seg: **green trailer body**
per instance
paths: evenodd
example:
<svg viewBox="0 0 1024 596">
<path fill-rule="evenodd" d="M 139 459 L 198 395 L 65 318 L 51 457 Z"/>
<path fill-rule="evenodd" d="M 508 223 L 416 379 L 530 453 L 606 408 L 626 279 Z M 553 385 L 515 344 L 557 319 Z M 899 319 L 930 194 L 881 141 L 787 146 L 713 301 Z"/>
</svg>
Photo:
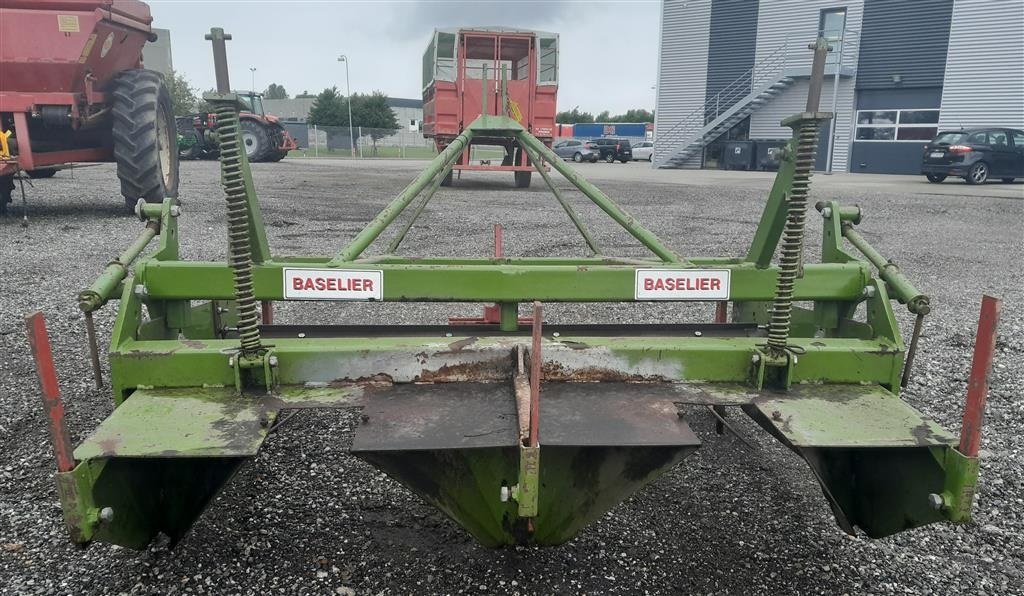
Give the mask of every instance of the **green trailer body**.
<svg viewBox="0 0 1024 596">
<path fill-rule="evenodd" d="M 160 532 L 178 542 L 239 466 L 256 455 L 287 409 L 348 407 L 362 412 L 351 449 L 444 512 L 486 546 L 561 544 L 701 446 L 682 414 L 688 404 L 744 412 L 808 463 L 843 530 L 881 537 L 937 521 L 967 521 L 977 477 L 977 452 L 899 398 L 908 353 L 892 308 L 900 304 L 922 317 L 931 309 L 927 297 L 855 232 L 861 210 L 826 201 L 816 205 L 824 223 L 820 263 L 804 262 L 803 249 L 810 171 L 821 115 L 815 106 L 787 121 L 794 130 L 750 248 L 745 257 L 682 257 L 507 116 L 483 115 L 471 125 L 336 255 L 279 257 L 268 248 L 254 186 L 237 134 L 238 104 L 227 84 L 222 30 L 212 31 L 220 92 L 206 98 L 218 108 L 230 248 L 227 262 L 181 261 L 176 227 L 184 214 L 174 200 L 138 206 L 146 225 L 141 238 L 78 297 L 86 314 L 119 300 L 109 352 L 114 412 L 71 453 L 60 424 L 54 383 L 42 383 L 61 468 L 56 479 L 72 540 L 143 548 Z M 410 222 L 382 256 L 362 255 L 416 200 L 429 201 L 465 145 L 477 134 L 516 140 L 542 168 L 546 162 L 652 253 L 648 258 L 621 258 L 604 253 L 546 174 L 544 178 L 593 253 L 584 257 L 409 258 L 397 254 Z M 283 300 L 344 300 L 496 303 L 501 319 L 476 325 L 275 325 L 269 320 L 273 302 Z M 716 301 L 729 315 L 723 322 L 657 325 L 561 325 L 543 318 L 543 302 L 654 302 L 664 300 Z M 533 304 L 533 318 L 518 319 L 518 305 Z M 825 52 L 818 43 L 815 66 L 823 66 Z M 156 251 L 139 258 L 155 238 Z"/>
</svg>

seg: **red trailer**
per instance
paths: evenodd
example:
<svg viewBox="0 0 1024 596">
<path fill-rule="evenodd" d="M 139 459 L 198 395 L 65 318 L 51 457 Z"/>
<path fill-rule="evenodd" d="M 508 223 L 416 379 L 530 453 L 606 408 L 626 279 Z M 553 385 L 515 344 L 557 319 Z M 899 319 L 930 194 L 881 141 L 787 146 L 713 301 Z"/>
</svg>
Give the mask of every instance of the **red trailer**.
<svg viewBox="0 0 1024 596">
<path fill-rule="evenodd" d="M 442 151 L 468 125 L 481 114 L 484 104 L 489 115 L 508 114 L 550 147 L 555 129 L 556 101 L 558 78 L 558 35 L 554 33 L 500 28 L 474 28 L 470 29 L 439 29 L 435 31 L 424 55 L 423 88 L 424 136 L 434 139 L 438 151 Z M 473 138 L 453 170 L 513 171 L 517 187 L 529 187 L 533 167 L 524 151 L 506 138 Z M 471 164 L 472 145 L 498 146 L 504 151 L 499 165 L 483 159 Z M 501 91 L 503 70 L 507 79 L 507 102 L 503 105 Z M 442 184 L 451 184 L 450 174 Z M 488 80 L 485 93 L 483 82 L 484 77 Z"/>
<path fill-rule="evenodd" d="M 49 177 L 65 163 L 115 161 L 125 202 L 132 208 L 139 198 L 156 202 L 177 194 L 178 166 L 175 124 L 168 91 L 160 73 L 142 69 L 141 52 L 146 41 L 156 39 L 151 27 L 152 18 L 147 4 L 134 0 L 0 0 L 0 135 L 6 137 L 0 147 L 0 210 L 10 201 L 14 175 L 23 170 L 31 177 Z"/>
</svg>

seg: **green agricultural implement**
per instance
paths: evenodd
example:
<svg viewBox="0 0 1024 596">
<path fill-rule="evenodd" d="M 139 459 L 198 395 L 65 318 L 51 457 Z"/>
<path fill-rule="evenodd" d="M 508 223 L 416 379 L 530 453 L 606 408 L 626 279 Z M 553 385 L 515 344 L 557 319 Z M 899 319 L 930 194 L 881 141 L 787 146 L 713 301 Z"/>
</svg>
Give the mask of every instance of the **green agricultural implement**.
<svg viewBox="0 0 1024 596">
<path fill-rule="evenodd" d="M 183 214 L 174 200 L 137 206 L 145 231 L 78 299 L 94 339 L 91 314 L 112 299 L 121 300 L 108 355 L 115 411 L 74 450 L 70 446 L 44 325 L 38 313 L 28 320 L 58 462 L 59 493 L 72 539 L 143 548 L 161 532 L 177 543 L 238 468 L 254 457 L 286 409 L 349 408 L 361 411 L 351 450 L 437 507 L 486 546 L 561 544 L 697 449 L 701 443 L 682 417 L 687 405 L 706 406 L 727 427 L 726 412 L 739 409 L 808 462 L 842 530 L 881 537 L 936 521 L 968 521 L 978 473 L 977 452 L 988 365 L 994 340 L 995 300 L 985 302 L 963 435 L 958 439 L 898 397 L 910 360 L 893 311 L 896 302 L 923 318 L 930 301 L 856 232 L 862 210 L 828 201 L 817 204 L 824 226 L 820 263 L 805 262 L 803 252 L 809 185 L 819 126 L 830 115 L 816 111 L 827 45 L 817 42 L 807 111 L 784 121 L 794 130 L 751 246 L 742 257 L 684 257 L 675 252 L 508 116 L 486 114 L 474 122 L 335 256 L 276 256 L 268 248 L 258 201 L 238 133 L 238 99 L 229 92 L 223 30 L 211 30 L 219 92 L 205 97 L 217 108 L 230 254 L 225 263 L 180 260 L 177 229 Z M 472 137 L 511 138 L 527 153 L 594 254 L 584 257 L 407 258 L 397 255 L 401 240 Z M 273 324 L 272 304 L 291 300 L 494 303 L 481 320 L 424 326 Z M 562 325 L 544 319 L 544 303 L 630 302 L 705 301 L 719 306 L 715 322 L 659 325 Z M 649 258 L 621 258 L 605 254 L 546 170 L 552 167 L 653 254 Z M 382 255 L 363 255 L 418 197 L 422 201 Z M 517 316 L 521 304 L 532 305 L 532 317 Z M 138 258 L 155 241 L 155 252 Z"/>
</svg>

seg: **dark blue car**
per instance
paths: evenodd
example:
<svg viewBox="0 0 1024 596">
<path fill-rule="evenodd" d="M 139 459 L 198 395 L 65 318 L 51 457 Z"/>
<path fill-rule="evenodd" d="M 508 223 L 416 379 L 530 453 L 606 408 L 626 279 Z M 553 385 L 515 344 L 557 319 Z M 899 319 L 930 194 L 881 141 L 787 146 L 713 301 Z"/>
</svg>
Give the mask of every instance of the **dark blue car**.
<svg viewBox="0 0 1024 596">
<path fill-rule="evenodd" d="M 1024 178 L 1024 131 L 1016 129 L 992 127 L 953 131 L 941 131 L 924 149 L 922 172 L 930 182 L 940 183 L 950 176 L 963 177 L 968 184 L 983 184 L 991 178 L 1010 183 L 1016 178 Z"/>
</svg>

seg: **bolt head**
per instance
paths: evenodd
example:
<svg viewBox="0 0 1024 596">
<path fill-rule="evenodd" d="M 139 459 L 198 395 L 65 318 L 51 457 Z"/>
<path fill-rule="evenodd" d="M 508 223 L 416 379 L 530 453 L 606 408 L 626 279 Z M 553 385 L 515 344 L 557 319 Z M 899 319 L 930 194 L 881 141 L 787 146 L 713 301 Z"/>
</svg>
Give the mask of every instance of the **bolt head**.
<svg viewBox="0 0 1024 596">
<path fill-rule="evenodd" d="M 502 485 L 500 489 L 500 493 L 499 497 L 501 502 L 508 502 L 511 495 L 511 491 L 510 487 Z"/>
<path fill-rule="evenodd" d="M 148 291 L 144 284 L 136 284 L 133 289 L 133 293 L 137 296 L 144 297 L 148 295 Z"/>
<path fill-rule="evenodd" d="M 758 364 L 761 360 L 761 356 L 758 354 L 753 354 L 751 358 L 751 362 L 754 364 Z"/>
<path fill-rule="evenodd" d="M 929 506 L 934 510 L 938 510 L 942 509 L 945 505 L 945 500 L 943 496 L 935 493 L 932 493 L 927 496 Z"/>
<path fill-rule="evenodd" d="M 873 286 L 866 286 L 863 290 L 863 296 L 866 298 L 871 298 L 875 296 L 876 292 L 876 288 Z"/>
<path fill-rule="evenodd" d="M 182 211 L 180 206 L 178 205 L 172 205 L 169 210 L 170 215 L 173 217 L 178 217 L 181 213 Z"/>
<path fill-rule="evenodd" d="M 99 515 L 99 520 L 103 523 L 108 523 L 112 521 L 114 517 L 114 510 L 110 507 L 105 507 L 100 510 Z"/>
<path fill-rule="evenodd" d="M 273 355 L 269 357 L 268 361 L 270 366 L 273 367 L 277 367 L 279 363 L 278 357 Z"/>
<path fill-rule="evenodd" d="M 832 217 L 832 208 L 830 207 L 825 207 L 821 212 L 823 217 L 827 219 Z"/>
</svg>

